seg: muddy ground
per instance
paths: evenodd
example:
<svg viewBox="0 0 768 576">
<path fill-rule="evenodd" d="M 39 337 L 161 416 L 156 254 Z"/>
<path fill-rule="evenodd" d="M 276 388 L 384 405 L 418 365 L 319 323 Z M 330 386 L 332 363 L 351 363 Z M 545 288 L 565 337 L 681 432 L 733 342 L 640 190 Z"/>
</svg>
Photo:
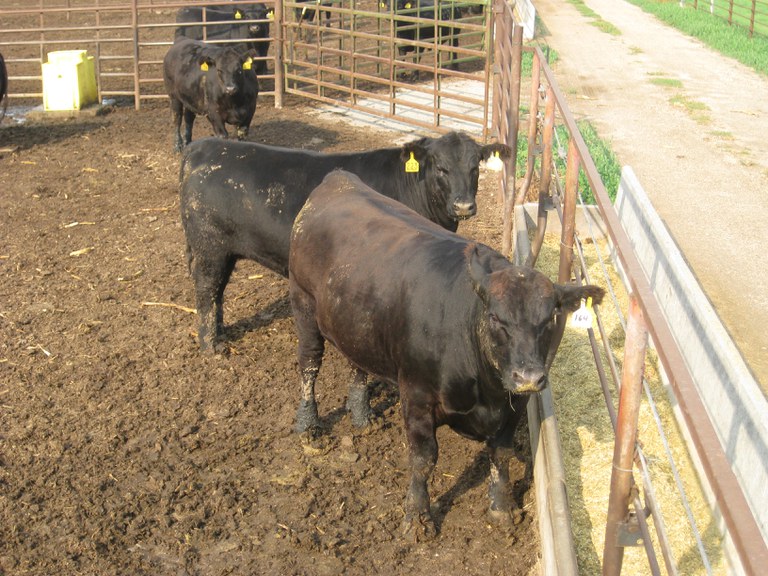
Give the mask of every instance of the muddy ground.
<svg viewBox="0 0 768 576">
<path fill-rule="evenodd" d="M 285 280 L 248 261 L 238 266 L 224 298 L 228 354 L 204 356 L 196 346 L 193 285 L 186 268 L 177 192 L 178 157 L 171 152 L 170 119 L 165 101 L 145 104 L 140 112 L 121 106 L 104 115 L 65 119 L 44 119 L 0 127 L 0 513 L 0 575 L 42 574 L 201 574 L 431 574 L 524 575 L 534 570 L 539 552 L 533 496 L 524 468 L 530 456 L 520 441 L 522 461 L 511 464 L 517 502 L 526 512 L 511 535 L 494 528 L 486 518 L 488 462 L 482 446 L 440 429 L 440 459 L 430 487 L 440 535 L 426 544 L 407 541 L 399 534 L 408 477 L 407 456 L 396 388 L 377 382 L 372 398 L 378 421 L 365 433 L 354 429 L 343 408 L 350 369 L 335 352 L 328 354 L 318 385 L 321 415 L 329 432 L 310 444 L 291 431 L 299 394 L 294 335 Z M 281 111 L 261 102 L 251 130 L 251 140 L 321 150 L 350 150 L 389 145 L 404 136 L 311 117 L 301 102 L 290 102 Z M 498 247 L 499 233 L 496 175 L 485 172 L 481 180 L 480 217 L 459 229 Z M 199 121 L 194 137 L 211 134 L 205 120 Z"/>
</svg>

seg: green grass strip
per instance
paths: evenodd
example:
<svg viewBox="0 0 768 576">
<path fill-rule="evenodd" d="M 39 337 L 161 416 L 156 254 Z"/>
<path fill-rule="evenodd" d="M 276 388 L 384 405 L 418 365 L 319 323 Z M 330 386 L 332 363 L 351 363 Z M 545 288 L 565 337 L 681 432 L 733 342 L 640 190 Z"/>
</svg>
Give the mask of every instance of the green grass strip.
<svg viewBox="0 0 768 576">
<path fill-rule="evenodd" d="M 760 73 L 768 75 L 768 38 L 756 34 L 751 39 L 746 29 L 736 26 L 732 26 L 722 19 L 714 17 L 707 11 L 695 10 L 690 6 L 680 6 L 678 2 L 668 2 L 656 0 L 627 0 L 660 20 L 684 33 L 700 40 L 712 48 L 736 60 Z"/>
</svg>

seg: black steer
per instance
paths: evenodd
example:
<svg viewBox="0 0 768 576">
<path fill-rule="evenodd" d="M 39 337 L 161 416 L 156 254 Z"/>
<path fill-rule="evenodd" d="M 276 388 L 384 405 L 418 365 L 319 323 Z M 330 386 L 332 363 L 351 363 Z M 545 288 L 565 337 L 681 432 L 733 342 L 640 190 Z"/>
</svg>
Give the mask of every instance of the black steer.
<svg viewBox="0 0 768 576">
<path fill-rule="evenodd" d="M 266 58 L 269 47 L 269 11 L 263 3 L 237 5 L 230 8 L 223 6 L 207 7 L 203 6 L 185 7 L 178 10 L 175 23 L 180 24 L 175 33 L 176 40 L 182 38 L 237 46 L 246 49 L 254 50 L 256 58 L 254 65 L 256 73 L 260 75 L 267 73 Z M 241 20 L 250 22 L 237 23 Z"/>
<path fill-rule="evenodd" d="M 211 45 L 183 38 L 174 44 L 165 55 L 163 68 L 165 87 L 169 96 L 175 129 L 175 150 L 179 151 L 191 141 L 195 115 L 207 115 L 217 137 L 228 138 L 226 123 L 236 126 L 238 140 L 247 137 L 251 120 L 254 115 L 259 88 L 256 74 L 252 67 L 252 53 L 239 50 L 233 47 Z M 181 130 L 182 114 L 185 122 L 185 135 L 182 141 Z"/>
<path fill-rule="evenodd" d="M 362 180 L 382 193 L 403 203 L 447 229 L 456 230 L 460 219 L 474 216 L 480 162 L 498 152 L 503 159 L 510 157 L 510 148 L 500 144 L 479 145 L 466 134 L 453 132 L 438 138 L 422 138 L 400 147 L 352 153 L 323 154 L 311 151 L 281 148 L 251 143 L 206 139 L 192 143 L 187 149 L 182 162 L 181 187 L 181 217 L 186 237 L 188 262 L 195 284 L 199 323 L 198 338 L 202 349 L 209 348 L 219 336 L 223 322 L 222 300 L 226 285 L 238 259 L 253 260 L 287 277 L 290 232 L 294 219 L 312 190 L 335 168 L 342 168 L 359 175 Z"/>
<path fill-rule="evenodd" d="M 415 62 L 419 61 L 423 46 L 413 45 L 413 42 L 441 43 L 448 42 L 455 48 L 459 41 L 458 36 L 449 25 L 435 25 L 428 22 L 417 22 L 413 20 L 407 20 L 397 15 L 413 18 L 436 19 L 435 0 L 396 0 L 395 7 L 395 32 L 398 39 L 405 42 L 398 43 L 398 52 L 402 57 L 413 51 L 415 55 Z M 455 18 L 460 18 L 459 10 L 451 4 L 446 2 L 440 7 L 437 19 L 443 22 L 450 22 Z M 456 68 L 456 55 L 454 51 L 450 56 L 451 67 Z M 380 7 L 389 9 L 390 0 L 382 0 Z M 435 36 L 437 28 L 437 39 Z"/>
<path fill-rule="evenodd" d="M 527 394 L 538 392 L 548 383 L 545 365 L 556 316 L 577 309 L 582 298 L 592 297 L 597 304 L 604 294 L 599 286 L 559 286 L 534 269 L 514 266 L 495 250 L 441 228 L 401 204 L 375 192 L 352 174 L 335 170 L 311 194 L 293 225 L 289 264 L 290 299 L 299 339 L 298 359 L 302 382 L 302 397 L 295 429 L 302 431 L 319 424 L 314 386 L 322 361 L 325 339 L 334 344 L 357 369 L 347 402 L 355 423 L 366 423 L 369 411 L 365 372 L 398 385 L 410 453 L 411 479 L 405 503 L 405 531 L 418 536 L 434 536 L 435 528 L 430 513 L 427 483 L 438 457 L 436 427 L 446 424 L 463 436 L 485 442 L 490 452 L 490 509 L 496 520 L 513 521 L 508 468 L 515 426 L 526 413 Z"/>
</svg>

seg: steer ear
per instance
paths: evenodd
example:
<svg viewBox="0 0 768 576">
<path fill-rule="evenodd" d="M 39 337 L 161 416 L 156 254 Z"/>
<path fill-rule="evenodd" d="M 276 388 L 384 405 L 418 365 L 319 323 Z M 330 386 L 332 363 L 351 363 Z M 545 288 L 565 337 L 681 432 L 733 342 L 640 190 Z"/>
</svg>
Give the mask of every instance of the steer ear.
<svg viewBox="0 0 768 576">
<path fill-rule="evenodd" d="M 425 163 L 427 156 L 427 150 L 425 144 L 425 139 L 420 139 L 415 141 L 407 143 L 402 147 L 401 154 L 401 159 L 405 166 L 405 170 L 416 172 L 420 170 L 419 166 Z M 413 160 L 419 164 L 413 169 Z"/>
<path fill-rule="evenodd" d="M 579 308 L 581 300 L 592 298 L 593 305 L 600 304 L 603 298 L 605 293 L 603 289 L 594 285 L 577 286 L 573 285 L 563 285 L 555 284 L 556 305 L 559 313 L 567 313 L 575 311 Z"/>
<path fill-rule="evenodd" d="M 483 146 L 481 149 L 482 160 L 485 161 L 489 159 L 493 155 L 498 154 L 499 157 L 503 159 L 507 159 L 511 157 L 511 148 L 504 144 L 498 143 L 494 143 Z"/>
<path fill-rule="evenodd" d="M 215 66 L 215 60 L 212 53 L 209 49 L 205 48 L 200 53 L 198 61 L 201 69 L 207 71 L 211 67 Z"/>
</svg>

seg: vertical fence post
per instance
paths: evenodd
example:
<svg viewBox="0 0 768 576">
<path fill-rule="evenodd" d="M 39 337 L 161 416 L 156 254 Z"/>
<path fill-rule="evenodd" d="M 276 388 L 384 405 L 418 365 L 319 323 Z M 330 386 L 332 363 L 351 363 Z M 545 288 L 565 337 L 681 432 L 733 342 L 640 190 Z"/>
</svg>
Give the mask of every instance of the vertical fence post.
<svg viewBox="0 0 768 576">
<path fill-rule="evenodd" d="M 606 525 L 602 575 L 607 576 L 618 576 L 621 572 L 624 550 L 619 538 L 622 527 L 628 517 L 629 507 L 633 485 L 632 476 L 632 469 L 635 452 L 639 411 L 641 402 L 642 382 L 647 340 L 647 330 L 642 312 L 635 294 L 631 294 L 630 299 L 619 403 L 618 418 Z"/>
<path fill-rule="evenodd" d="M 513 30 L 511 73 L 512 78 L 510 100 L 510 106 L 507 112 L 508 138 L 507 143 L 512 150 L 512 158 L 508 172 L 503 172 L 507 180 L 504 197 L 503 224 L 503 240 L 502 253 L 507 256 L 512 248 L 512 231 L 514 223 L 515 188 L 517 146 L 518 138 L 519 110 L 520 95 L 522 46 L 523 38 L 523 27 L 515 23 Z"/>
<path fill-rule="evenodd" d="M 576 201 L 577 197 L 579 173 L 581 163 L 575 141 L 571 137 L 568 147 L 563 206 L 563 216 L 558 277 L 558 283 L 566 283 L 570 281 L 573 261 L 573 251 L 575 228 Z M 546 365 L 547 371 L 551 366 L 563 336 L 567 319 L 565 314 L 558 314 L 557 320 L 548 355 Z"/>
<path fill-rule="evenodd" d="M 533 266 L 540 252 L 545 236 L 547 220 L 547 209 L 551 204 L 550 193 L 551 175 L 553 167 L 553 160 L 552 155 L 555 112 L 555 98 L 553 88 L 549 85 L 545 94 L 545 109 L 542 134 L 541 173 L 539 184 L 539 191 L 536 233 L 531 250 L 531 266 Z"/>
<path fill-rule="evenodd" d="M 272 26 L 274 37 L 273 43 L 274 53 L 274 88 L 275 108 L 280 109 L 283 107 L 283 98 L 285 89 L 284 80 L 283 28 L 283 2 L 279 0 L 275 0 L 273 7 L 274 15 Z"/>
<path fill-rule="evenodd" d="M 140 102 L 141 96 L 140 89 L 139 56 L 138 17 L 138 0 L 131 0 L 131 8 L 133 44 L 134 85 L 135 110 L 140 110 Z"/>
</svg>

